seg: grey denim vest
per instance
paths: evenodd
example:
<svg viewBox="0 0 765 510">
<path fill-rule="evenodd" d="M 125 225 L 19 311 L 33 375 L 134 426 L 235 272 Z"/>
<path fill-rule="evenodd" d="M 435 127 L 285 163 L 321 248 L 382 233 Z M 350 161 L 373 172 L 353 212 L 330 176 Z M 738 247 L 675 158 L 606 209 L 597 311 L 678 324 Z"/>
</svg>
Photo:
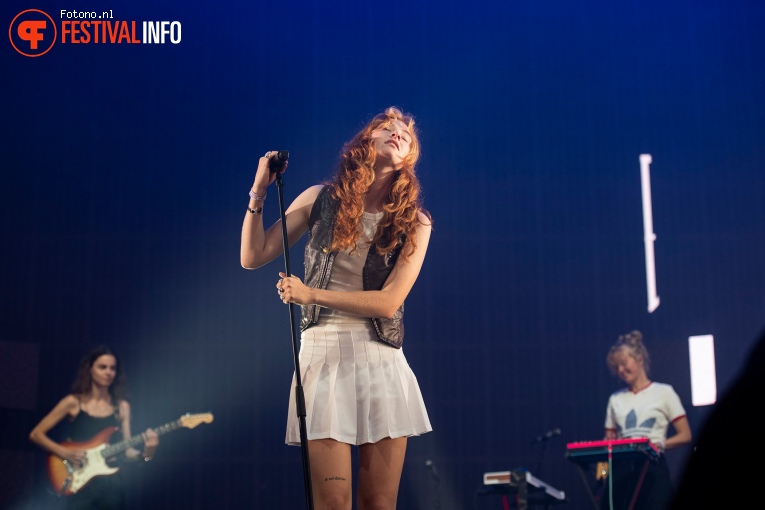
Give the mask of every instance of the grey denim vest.
<svg viewBox="0 0 765 510">
<path fill-rule="evenodd" d="M 329 251 L 332 243 L 335 219 L 340 203 L 331 197 L 330 187 L 325 186 L 319 193 L 313 206 L 309 220 L 308 240 L 306 244 L 304 258 L 304 283 L 310 287 L 326 289 L 336 253 Z M 363 290 L 380 290 L 394 266 L 403 245 L 403 239 L 394 250 L 384 256 L 378 254 L 374 246 L 370 247 L 363 269 Z M 404 334 L 403 316 L 404 308 L 403 302 L 391 318 L 372 318 L 371 321 L 379 341 L 399 349 L 402 345 Z M 301 305 L 301 331 L 306 330 L 318 321 L 321 307 L 317 305 Z"/>
</svg>

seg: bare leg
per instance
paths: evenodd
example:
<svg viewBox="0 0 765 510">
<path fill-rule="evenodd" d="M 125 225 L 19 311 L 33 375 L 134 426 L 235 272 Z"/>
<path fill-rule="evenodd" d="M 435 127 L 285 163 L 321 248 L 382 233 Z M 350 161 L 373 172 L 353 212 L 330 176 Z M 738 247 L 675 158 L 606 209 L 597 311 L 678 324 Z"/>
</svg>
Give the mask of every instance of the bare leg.
<svg viewBox="0 0 765 510">
<path fill-rule="evenodd" d="M 386 438 L 376 443 L 370 443 L 359 446 L 359 460 L 358 493 L 357 497 L 359 510 L 392 510 L 396 508 L 400 480 L 405 456 L 407 441 L 407 437 L 395 438 L 397 439 Z"/>
<path fill-rule="evenodd" d="M 330 439 L 308 440 L 308 449 L 310 460 L 312 490 L 315 510 L 352 510 L 352 481 L 350 445 Z"/>
</svg>

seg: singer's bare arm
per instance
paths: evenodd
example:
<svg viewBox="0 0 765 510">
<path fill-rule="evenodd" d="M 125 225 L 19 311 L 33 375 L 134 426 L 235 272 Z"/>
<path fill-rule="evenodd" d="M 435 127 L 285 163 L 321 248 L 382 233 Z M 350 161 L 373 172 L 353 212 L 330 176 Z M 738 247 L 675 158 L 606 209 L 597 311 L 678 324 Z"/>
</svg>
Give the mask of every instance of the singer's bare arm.
<svg viewBox="0 0 765 510">
<path fill-rule="evenodd" d="M 242 267 L 249 269 L 256 269 L 272 261 L 283 253 L 282 224 L 281 219 L 277 220 L 272 226 L 264 231 L 263 214 L 253 214 L 247 210 L 243 221 L 240 252 L 240 259 Z M 290 205 L 285 212 L 288 246 L 292 246 L 307 230 L 311 210 L 322 185 L 317 185 L 309 188 L 300 194 Z M 264 206 L 251 198 L 249 208 L 253 209 Z M 265 194 L 265 186 L 262 191 L 255 191 L 260 195 Z M 256 176 L 256 186 L 259 184 Z M 258 190 L 257 186 L 252 189 Z"/>
</svg>

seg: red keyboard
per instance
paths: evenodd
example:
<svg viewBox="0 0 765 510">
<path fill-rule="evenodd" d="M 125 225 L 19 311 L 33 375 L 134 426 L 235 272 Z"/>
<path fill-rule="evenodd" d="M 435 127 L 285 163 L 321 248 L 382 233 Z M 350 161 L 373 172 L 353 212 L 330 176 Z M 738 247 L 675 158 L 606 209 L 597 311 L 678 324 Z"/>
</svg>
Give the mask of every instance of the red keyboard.
<svg viewBox="0 0 765 510">
<path fill-rule="evenodd" d="M 660 448 L 647 438 L 629 438 L 625 439 L 572 442 L 567 444 L 566 456 L 572 461 L 583 464 L 604 461 L 608 461 L 609 451 L 614 459 L 621 459 L 647 456 L 652 459 L 657 459 L 661 452 Z"/>
</svg>

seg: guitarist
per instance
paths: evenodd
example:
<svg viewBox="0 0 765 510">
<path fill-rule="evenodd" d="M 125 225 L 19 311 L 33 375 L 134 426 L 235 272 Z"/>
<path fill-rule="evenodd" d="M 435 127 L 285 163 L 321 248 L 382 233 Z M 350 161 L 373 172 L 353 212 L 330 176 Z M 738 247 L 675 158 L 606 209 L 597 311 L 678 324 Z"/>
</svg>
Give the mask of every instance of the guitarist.
<svg viewBox="0 0 765 510">
<path fill-rule="evenodd" d="M 130 412 L 124 375 L 114 353 L 106 346 L 98 346 L 89 351 L 82 360 L 71 390 L 30 432 L 29 439 L 45 450 L 79 468 L 85 458 L 85 449 L 57 443 L 48 436 L 49 431 L 66 419 L 68 423 L 67 442 L 85 443 L 108 427 L 120 427 L 110 442 L 131 437 Z M 67 497 L 67 510 L 123 510 L 125 506 L 125 493 L 120 471 L 106 476 L 94 476 L 84 487 Z M 132 461 L 150 461 L 159 443 L 157 433 L 150 428 L 143 435 L 143 450 L 139 451 L 133 448 L 127 448 L 122 459 L 110 459 L 110 464 L 123 460 Z"/>
</svg>

